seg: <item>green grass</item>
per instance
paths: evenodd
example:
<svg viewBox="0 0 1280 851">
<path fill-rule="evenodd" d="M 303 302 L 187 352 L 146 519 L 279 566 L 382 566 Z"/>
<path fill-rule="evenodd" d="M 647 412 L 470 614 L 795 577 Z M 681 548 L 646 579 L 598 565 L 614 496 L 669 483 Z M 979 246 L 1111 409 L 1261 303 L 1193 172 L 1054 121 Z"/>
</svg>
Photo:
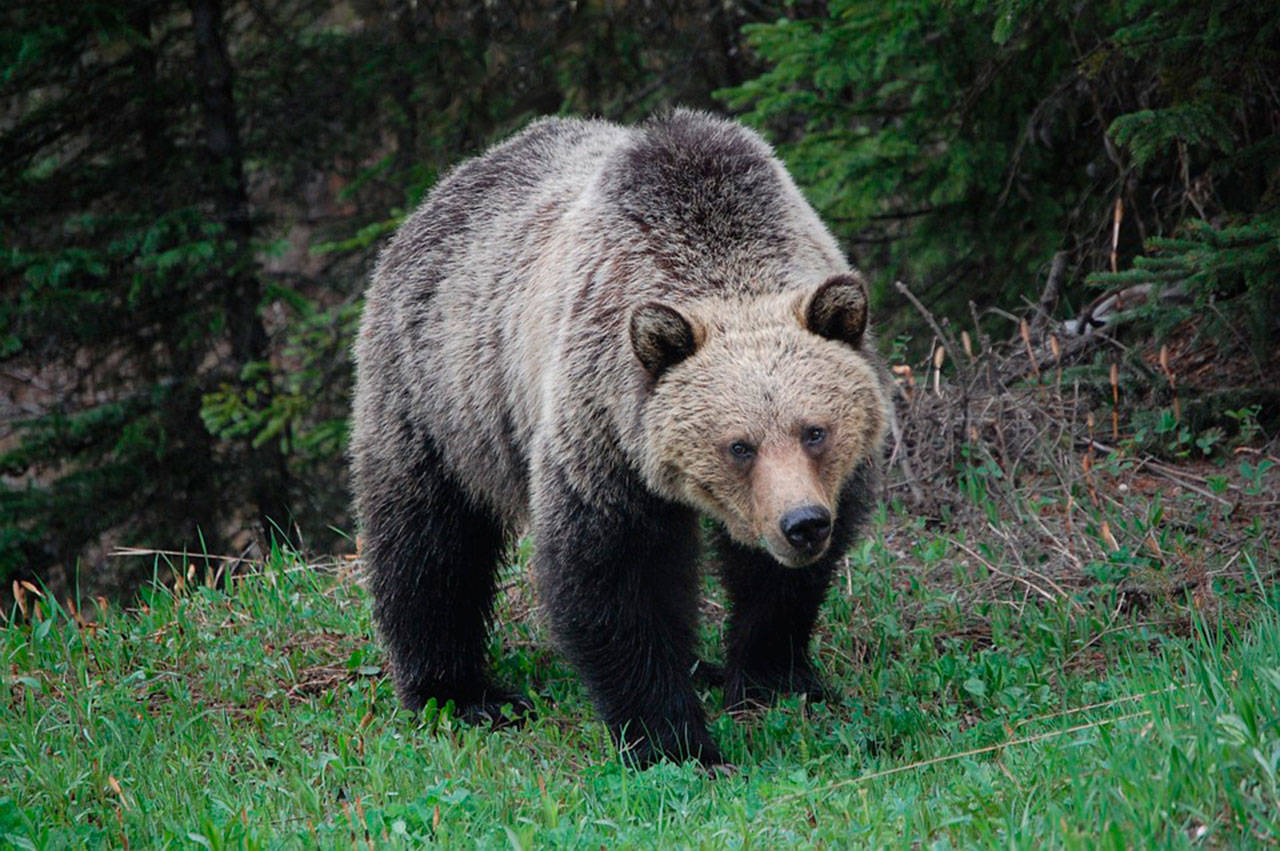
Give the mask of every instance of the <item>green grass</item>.
<svg viewBox="0 0 1280 851">
<path fill-rule="evenodd" d="M 501 678 L 539 695 L 539 717 L 520 729 L 494 732 L 457 725 L 439 711 L 413 715 L 398 709 L 372 634 L 368 601 L 349 568 L 309 568 L 281 553 L 225 591 L 192 582 L 156 586 L 130 611 L 86 601 L 82 614 L 28 592 L 0 636 L 4 681 L 0 699 L 0 844 L 23 848 L 103 846 L 220 848 L 398 846 L 432 841 L 461 847 L 788 847 L 793 846 L 1232 847 L 1280 843 L 1280 603 L 1266 577 L 1275 564 L 1263 536 L 1226 556 L 1196 546 L 1198 531 L 1187 525 L 1164 546 L 1206 563 L 1211 576 L 1193 592 L 1149 593 L 1141 605 L 1129 604 L 1135 574 L 1159 569 L 1124 547 L 1127 525 L 1111 533 L 1120 545 L 1091 581 L 1060 594 L 1037 594 L 1028 580 L 1006 581 L 991 543 L 883 512 L 833 589 L 817 646 L 821 666 L 845 696 L 838 705 L 807 705 L 798 700 L 736 719 L 719 711 L 716 688 L 706 694 L 714 731 L 739 772 L 713 780 L 692 765 L 662 764 L 641 773 L 624 767 L 571 672 L 549 651 L 529 609 L 523 557 L 508 571 L 504 622 L 493 638 Z M 713 592 L 706 631 L 710 653 L 720 626 Z"/>
</svg>

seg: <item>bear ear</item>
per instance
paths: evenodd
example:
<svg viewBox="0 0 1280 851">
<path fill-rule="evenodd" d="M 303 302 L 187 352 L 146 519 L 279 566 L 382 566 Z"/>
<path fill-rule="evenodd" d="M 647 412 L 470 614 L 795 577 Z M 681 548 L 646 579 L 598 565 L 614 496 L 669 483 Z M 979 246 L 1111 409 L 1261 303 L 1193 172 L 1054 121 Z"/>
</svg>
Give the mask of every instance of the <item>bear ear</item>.
<svg viewBox="0 0 1280 851">
<path fill-rule="evenodd" d="M 655 379 L 668 369 L 693 354 L 699 342 L 694 325 L 684 314 L 672 307 L 658 302 L 649 302 L 636 307 L 630 317 L 630 336 L 633 349 L 637 357 L 651 377 Z"/>
<path fill-rule="evenodd" d="M 803 324 L 808 330 L 825 338 L 845 343 L 855 349 L 860 346 L 866 328 L 868 313 L 868 301 L 866 288 L 860 276 L 855 273 L 833 275 L 816 289 L 804 307 Z"/>
</svg>

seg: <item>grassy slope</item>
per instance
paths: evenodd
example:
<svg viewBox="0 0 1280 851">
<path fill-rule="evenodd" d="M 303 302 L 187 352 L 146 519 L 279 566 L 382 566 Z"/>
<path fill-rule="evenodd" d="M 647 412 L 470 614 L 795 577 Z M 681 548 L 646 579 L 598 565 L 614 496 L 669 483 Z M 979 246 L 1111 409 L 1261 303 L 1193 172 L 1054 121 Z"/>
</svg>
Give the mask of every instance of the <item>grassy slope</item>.
<svg viewBox="0 0 1280 851">
<path fill-rule="evenodd" d="M 346 569 L 307 569 L 280 555 L 226 592 L 186 583 L 150 592 L 139 610 L 97 610 L 91 626 L 32 594 L 1 635 L 5 684 L 0 696 L 0 844 L 47 848 L 81 844 L 210 847 L 395 845 L 429 839 L 465 846 L 726 846 L 938 844 L 1091 847 L 1276 844 L 1280 828 L 1280 606 L 1264 575 L 1275 559 L 1261 536 L 1229 555 L 1195 549 L 1195 529 L 1170 545 L 1220 578 L 1203 594 L 1167 596 L 1131 609 L 1103 564 L 1096 584 L 1048 600 L 1027 582 L 1002 584 L 954 539 L 898 516 L 879 518 L 872 536 L 853 555 L 828 608 L 818 649 L 823 666 L 847 696 L 839 706 L 807 706 L 797 700 L 740 719 L 713 712 L 713 727 L 740 774 L 712 781 L 690 765 L 661 765 L 642 773 L 624 770 L 571 673 L 535 639 L 523 570 L 510 570 L 506 623 L 495 636 L 502 677 L 545 698 L 538 721 L 493 734 L 398 710 L 371 636 L 367 599 Z M 707 639 L 720 628 L 713 601 Z"/>
</svg>

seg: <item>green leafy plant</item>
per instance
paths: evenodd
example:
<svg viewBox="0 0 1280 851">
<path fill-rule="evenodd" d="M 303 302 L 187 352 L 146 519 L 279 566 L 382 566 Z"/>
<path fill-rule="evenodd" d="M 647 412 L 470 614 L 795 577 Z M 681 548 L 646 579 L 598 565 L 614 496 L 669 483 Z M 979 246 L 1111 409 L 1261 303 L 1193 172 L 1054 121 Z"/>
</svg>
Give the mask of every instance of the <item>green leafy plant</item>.
<svg viewBox="0 0 1280 851">
<path fill-rule="evenodd" d="M 325 309 L 295 292 L 290 298 L 295 314 L 285 333 L 280 357 L 285 367 L 277 369 L 262 361 L 246 365 L 237 385 L 225 384 L 204 396 L 200 414 L 211 434 L 227 438 L 248 438 L 255 447 L 270 441 L 278 442 L 281 452 L 302 464 L 340 457 L 345 447 L 347 407 L 350 399 L 351 371 L 348 349 L 359 319 L 359 306 L 351 303 Z"/>
<path fill-rule="evenodd" d="M 1252 464 L 1246 460 L 1241 461 L 1238 468 L 1240 475 L 1247 481 L 1246 492 L 1253 495 L 1264 493 L 1266 473 L 1278 465 L 1270 459 L 1262 459 L 1257 464 Z"/>
</svg>

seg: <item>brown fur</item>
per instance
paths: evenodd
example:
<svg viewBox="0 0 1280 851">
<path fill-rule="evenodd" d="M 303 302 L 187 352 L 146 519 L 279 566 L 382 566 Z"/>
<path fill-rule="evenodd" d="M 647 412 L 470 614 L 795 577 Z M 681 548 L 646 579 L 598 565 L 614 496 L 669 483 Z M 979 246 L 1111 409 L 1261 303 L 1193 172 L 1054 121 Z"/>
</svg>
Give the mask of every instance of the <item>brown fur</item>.
<svg viewBox="0 0 1280 851">
<path fill-rule="evenodd" d="M 655 489 L 669 498 L 691 504 L 720 521 L 737 542 L 766 549 L 782 564 L 797 567 L 822 555 L 797 556 L 779 535 L 779 520 L 788 509 L 812 503 L 835 513 L 838 493 L 856 465 L 877 452 L 889 419 L 875 366 L 863 355 L 841 343 L 818 338 L 800 325 L 795 296 L 783 295 L 745 301 L 710 300 L 684 308 L 704 340 L 694 355 L 673 367 L 653 391 L 645 408 L 645 470 Z M 829 436 L 820 454 L 805 453 L 801 447 L 801 429 L 812 424 L 826 428 Z M 757 459 L 747 467 L 733 461 L 728 447 L 738 439 L 758 448 Z"/>
<path fill-rule="evenodd" d="M 731 694 L 816 686 L 803 651 L 831 565 L 865 513 L 874 464 L 888 419 L 885 384 L 866 338 L 866 290 L 767 145 L 739 125 L 681 110 L 639 128 L 563 119 L 544 121 L 450 174 L 405 224 L 381 258 L 368 294 L 358 350 L 352 464 L 376 614 L 406 704 L 447 697 L 487 710 L 497 692 L 484 675 L 483 638 L 492 597 L 493 560 L 504 534 L 527 528 L 534 537 L 536 574 L 554 635 L 584 677 L 611 729 L 646 758 L 690 754 L 718 761 L 688 680 L 694 612 L 696 512 L 714 517 L 728 533 L 726 584 L 753 589 L 779 565 L 798 569 L 795 611 L 756 606 L 744 590 L 730 660 Z M 808 506 L 832 516 L 830 539 L 817 551 L 795 547 L 779 524 L 789 511 Z M 756 450 L 747 464 L 731 453 L 736 441 Z M 826 430 L 821 447 L 804 443 L 815 426 Z M 772 631 L 774 651 L 758 643 Z"/>
</svg>

